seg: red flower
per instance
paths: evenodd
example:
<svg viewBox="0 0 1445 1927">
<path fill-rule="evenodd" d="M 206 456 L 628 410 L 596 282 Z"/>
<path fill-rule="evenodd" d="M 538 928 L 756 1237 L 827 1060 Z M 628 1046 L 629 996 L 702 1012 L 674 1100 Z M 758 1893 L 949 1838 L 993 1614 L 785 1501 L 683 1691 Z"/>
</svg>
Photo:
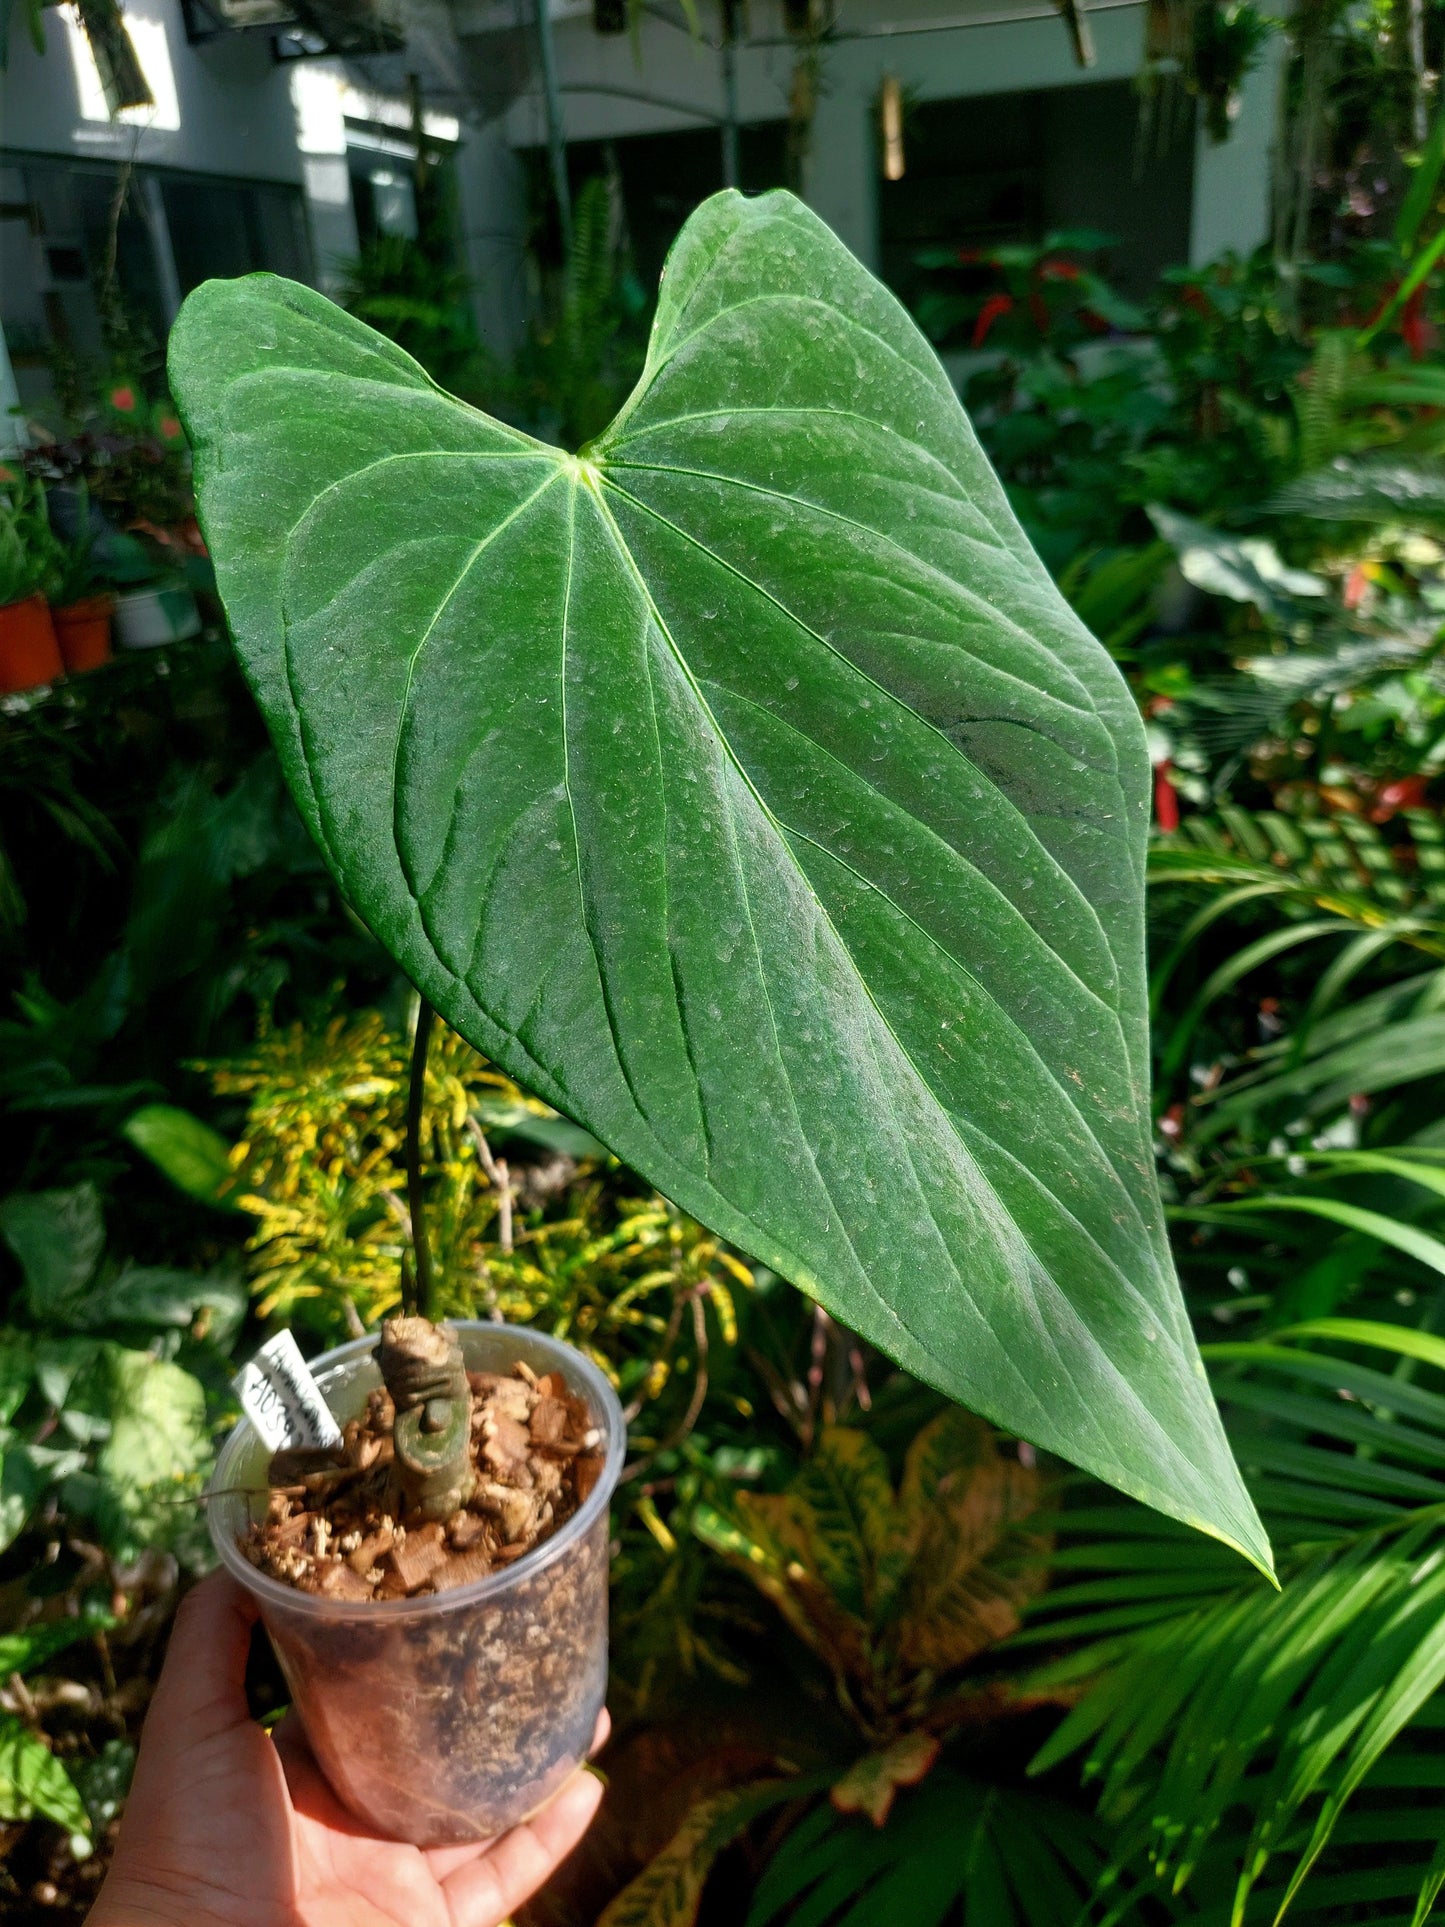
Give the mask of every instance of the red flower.
<svg viewBox="0 0 1445 1927">
<path fill-rule="evenodd" d="M 179 420 L 174 414 L 166 414 L 160 418 L 158 425 L 159 431 L 164 439 L 173 440 L 181 436 L 182 428 Z"/>
<path fill-rule="evenodd" d="M 1007 294 L 1000 293 L 991 296 L 986 300 L 977 318 L 971 340 L 971 346 L 975 349 L 982 348 L 995 321 L 1012 311 L 1014 304 L 1013 297 Z"/>
<path fill-rule="evenodd" d="M 1424 358 L 1434 344 L 1436 331 L 1424 315 L 1424 303 L 1426 288 L 1424 282 L 1413 291 L 1404 305 L 1399 323 L 1400 333 L 1413 359 L 1418 361 Z"/>
<path fill-rule="evenodd" d="M 109 398 L 111 404 L 118 412 L 132 413 L 136 406 L 136 397 L 133 388 L 129 386 L 121 386 L 112 390 Z"/>
<path fill-rule="evenodd" d="M 1081 278 L 1081 270 L 1077 264 L 1066 260 L 1042 262 L 1038 271 L 1041 279 L 1075 282 Z"/>
<path fill-rule="evenodd" d="M 1371 575 L 1369 564 L 1364 562 L 1357 562 L 1351 570 L 1346 582 L 1343 593 L 1343 600 L 1346 608 L 1352 611 L 1358 608 L 1364 599 L 1370 585 Z"/>
<path fill-rule="evenodd" d="M 1421 809 L 1427 806 L 1427 778 L 1417 775 L 1386 782 L 1377 789 L 1374 805 L 1369 812 L 1371 822 L 1379 824 L 1389 821 L 1398 810 Z"/>
<path fill-rule="evenodd" d="M 1170 762 L 1166 761 L 1156 766 L 1154 788 L 1154 813 L 1157 827 L 1162 834 L 1171 834 L 1179 829 L 1180 815 L 1177 793 L 1172 783 Z"/>
</svg>

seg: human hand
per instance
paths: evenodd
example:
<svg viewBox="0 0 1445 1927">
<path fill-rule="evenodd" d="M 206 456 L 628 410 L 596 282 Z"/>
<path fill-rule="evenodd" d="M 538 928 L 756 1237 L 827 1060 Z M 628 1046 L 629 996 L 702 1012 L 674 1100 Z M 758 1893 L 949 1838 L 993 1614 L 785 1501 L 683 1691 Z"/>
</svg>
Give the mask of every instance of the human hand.
<svg viewBox="0 0 1445 1927">
<path fill-rule="evenodd" d="M 288 1718 L 272 1740 L 248 1715 L 243 1679 L 256 1606 L 232 1578 L 218 1572 L 183 1600 L 147 1721 L 114 1860 L 87 1927 L 496 1927 L 551 1875 L 584 1834 L 602 1797 L 599 1781 L 581 1769 L 533 1819 L 489 1843 L 425 1850 L 373 1836 L 336 1801 L 309 1752 L 297 1721 Z M 605 1712 L 599 1722 L 597 1745 L 608 1731 Z"/>
</svg>

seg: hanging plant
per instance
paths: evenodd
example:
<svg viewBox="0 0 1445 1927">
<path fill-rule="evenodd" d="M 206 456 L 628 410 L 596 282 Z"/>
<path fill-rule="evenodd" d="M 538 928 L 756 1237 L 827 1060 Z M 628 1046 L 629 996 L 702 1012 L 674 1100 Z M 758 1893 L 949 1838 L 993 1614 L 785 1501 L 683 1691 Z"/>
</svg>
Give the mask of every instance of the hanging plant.
<svg viewBox="0 0 1445 1927">
<path fill-rule="evenodd" d="M 1225 5 L 1216 0 L 1200 0 L 1193 13 L 1190 53 L 1191 89 L 1201 101 L 1206 129 L 1214 144 L 1224 143 L 1239 112 L 1243 82 L 1260 64 L 1264 48 L 1279 24 L 1245 0 L 1229 0 Z"/>
</svg>

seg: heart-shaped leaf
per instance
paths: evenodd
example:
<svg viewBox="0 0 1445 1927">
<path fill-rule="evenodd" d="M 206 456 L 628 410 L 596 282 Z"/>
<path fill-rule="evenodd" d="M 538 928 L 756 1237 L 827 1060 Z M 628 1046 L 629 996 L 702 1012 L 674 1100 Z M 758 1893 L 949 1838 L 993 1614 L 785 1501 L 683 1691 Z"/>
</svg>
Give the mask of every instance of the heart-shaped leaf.
<svg viewBox="0 0 1445 1927">
<path fill-rule="evenodd" d="M 346 895 L 446 1020 L 530 1089 L 586 1127 L 687 1210 L 790 1278 L 909 1368 L 976 1410 L 1268 1563 L 1268 1544 L 1229 1455 L 1170 1266 L 1149 1142 L 1142 907 L 1149 768 L 1138 713 L 1116 669 L 1062 601 L 1019 529 L 933 353 L 897 304 L 792 197 L 720 195 L 695 212 L 669 258 L 644 377 L 614 425 L 578 459 L 446 398 L 401 351 L 308 290 L 263 276 L 197 290 L 173 334 L 171 376 L 195 444 L 201 509 L 238 647 L 303 808 Z"/>
</svg>

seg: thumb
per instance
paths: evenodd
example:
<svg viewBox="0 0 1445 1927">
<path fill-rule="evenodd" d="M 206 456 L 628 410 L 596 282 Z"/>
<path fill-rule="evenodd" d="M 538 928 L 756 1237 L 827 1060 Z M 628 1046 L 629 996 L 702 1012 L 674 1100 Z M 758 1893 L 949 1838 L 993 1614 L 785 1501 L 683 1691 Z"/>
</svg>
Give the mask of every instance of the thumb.
<svg viewBox="0 0 1445 1927">
<path fill-rule="evenodd" d="M 258 1613 L 252 1596 L 226 1573 L 216 1572 L 195 1587 L 180 1603 L 166 1656 L 147 1721 L 166 1733 L 168 1744 L 178 1749 L 202 1743 L 239 1723 L 250 1722 L 244 1684 L 251 1632 Z"/>
</svg>

